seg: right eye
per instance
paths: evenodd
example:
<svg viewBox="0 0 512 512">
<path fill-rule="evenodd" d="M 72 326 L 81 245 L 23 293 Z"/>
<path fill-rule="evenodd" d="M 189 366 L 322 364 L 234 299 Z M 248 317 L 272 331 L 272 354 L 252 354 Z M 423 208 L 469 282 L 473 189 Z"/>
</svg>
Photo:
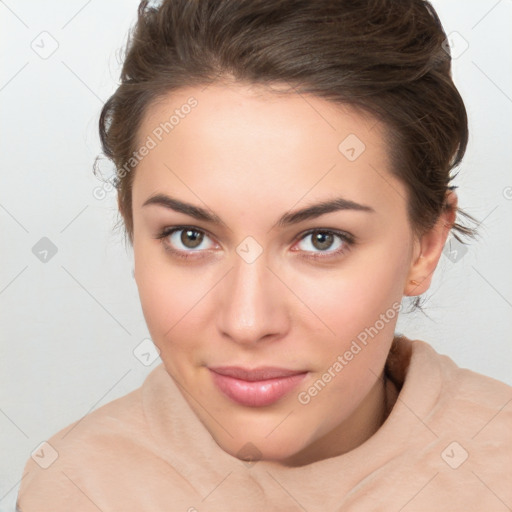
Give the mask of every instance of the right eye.
<svg viewBox="0 0 512 512">
<path fill-rule="evenodd" d="M 198 253 L 212 249 L 217 246 L 204 231 L 192 226 L 176 226 L 165 228 L 156 238 L 160 239 L 166 250 L 178 256 L 186 258 L 190 257 L 190 253 Z"/>
</svg>

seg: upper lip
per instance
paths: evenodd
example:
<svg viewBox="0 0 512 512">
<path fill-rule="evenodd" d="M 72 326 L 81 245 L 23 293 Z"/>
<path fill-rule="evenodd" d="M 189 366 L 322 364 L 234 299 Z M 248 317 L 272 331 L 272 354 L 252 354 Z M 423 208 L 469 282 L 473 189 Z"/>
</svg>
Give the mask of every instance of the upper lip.
<svg viewBox="0 0 512 512">
<path fill-rule="evenodd" d="M 210 370 L 222 375 L 248 381 L 257 381 L 278 378 L 288 377 L 288 376 L 301 374 L 307 372 L 304 370 L 295 370 L 276 367 L 260 367 L 252 369 L 249 369 L 238 366 L 224 366 L 220 367 L 209 367 Z"/>
</svg>

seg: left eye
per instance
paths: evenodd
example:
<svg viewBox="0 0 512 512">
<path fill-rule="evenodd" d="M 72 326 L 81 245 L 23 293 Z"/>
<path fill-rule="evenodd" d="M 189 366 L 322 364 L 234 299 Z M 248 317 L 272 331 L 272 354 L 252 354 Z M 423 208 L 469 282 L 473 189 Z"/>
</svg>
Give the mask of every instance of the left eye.
<svg viewBox="0 0 512 512">
<path fill-rule="evenodd" d="M 335 252 L 342 247 L 346 240 L 343 236 L 329 231 L 321 230 L 317 230 L 306 234 L 300 241 L 298 245 L 299 249 L 308 252 Z"/>
<path fill-rule="evenodd" d="M 182 228 L 180 229 L 175 229 L 166 235 L 169 245 L 173 246 L 176 249 L 181 251 L 200 250 L 211 249 L 215 245 L 204 232 L 193 228 Z M 208 246 L 207 241 L 211 241 Z"/>
</svg>

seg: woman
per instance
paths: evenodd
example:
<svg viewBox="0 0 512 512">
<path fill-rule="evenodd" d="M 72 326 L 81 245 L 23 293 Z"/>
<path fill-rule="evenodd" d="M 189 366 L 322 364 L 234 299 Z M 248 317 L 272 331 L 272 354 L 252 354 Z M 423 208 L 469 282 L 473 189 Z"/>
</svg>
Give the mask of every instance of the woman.
<svg viewBox="0 0 512 512">
<path fill-rule="evenodd" d="M 403 297 L 420 297 L 428 288 L 448 235 L 474 235 L 474 230 L 457 222 L 457 197 L 451 184 L 453 170 L 463 158 L 468 138 L 465 106 L 451 79 L 447 39 L 432 5 L 422 0 L 301 1 L 167 0 L 157 7 L 140 4 L 138 22 L 129 43 L 119 87 L 103 108 L 99 126 L 104 152 L 116 164 L 119 210 L 134 251 L 136 280 L 147 325 L 163 361 L 138 390 L 99 409 L 58 433 L 41 449 L 54 453 L 50 464 L 29 460 L 17 502 L 20 511 L 158 510 L 505 510 L 512 506 L 510 440 L 512 388 L 492 379 L 460 368 L 425 343 L 394 334 Z"/>
</svg>

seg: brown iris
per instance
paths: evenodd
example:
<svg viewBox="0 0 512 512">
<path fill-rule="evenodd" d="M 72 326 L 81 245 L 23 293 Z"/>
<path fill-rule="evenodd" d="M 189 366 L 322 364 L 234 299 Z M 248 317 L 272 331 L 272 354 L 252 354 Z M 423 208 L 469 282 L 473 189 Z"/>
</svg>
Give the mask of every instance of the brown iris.
<svg viewBox="0 0 512 512">
<path fill-rule="evenodd" d="M 185 247 L 193 249 L 200 245 L 204 237 L 204 234 L 198 231 L 190 229 L 183 229 L 181 235 L 181 241 Z"/>
<path fill-rule="evenodd" d="M 311 233 L 312 241 L 313 246 L 317 249 L 321 250 L 325 250 L 330 248 L 334 242 L 334 238 L 333 234 L 327 232 L 321 231 L 316 231 Z"/>
</svg>

